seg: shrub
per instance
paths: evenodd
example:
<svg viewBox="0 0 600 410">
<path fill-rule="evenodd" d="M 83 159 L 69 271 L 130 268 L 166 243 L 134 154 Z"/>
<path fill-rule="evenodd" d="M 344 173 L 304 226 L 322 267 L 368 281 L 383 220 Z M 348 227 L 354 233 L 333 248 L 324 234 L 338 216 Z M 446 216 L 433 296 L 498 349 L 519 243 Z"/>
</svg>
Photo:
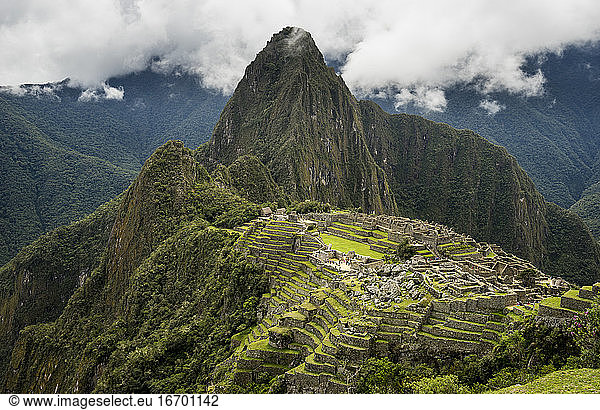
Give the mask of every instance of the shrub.
<svg viewBox="0 0 600 410">
<path fill-rule="evenodd" d="M 394 259 L 398 261 L 404 261 L 409 259 L 413 257 L 417 253 L 414 247 L 409 243 L 408 239 L 403 239 L 394 255 Z"/>
<path fill-rule="evenodd" d="M 384 394 L 407 393 L 413 393 L 412 383 L 424 377 L 428 377 L 433 375 L 433 371 L 424 365 L 412 365 L 392 362 L 387 358 L 370 358 L 361 368 L 358 377 L 356 393 L 377 393 Z"/>
<path fill-rule="evenodd" d="M 576 344 L 581 350 L 581 361 L 584 366 L 589 367 L 596 368 L 600 367 L 600 304 L 597 299 L 591 309 L 587 310 L 582 314 L 575 317 L 572 321 L 569 328 L 570 333 L 573 337 Z"/>
<path fill-rule="evenodd" d="M 432 377 L 426 377 L 410 384 L 414 393 L 421 394 L 453 394 L 470 393 L 469 389 L 464 386 L 460 385 L 457 375 L 450 374 L 452 375 L 444 375 Z"/>
<path fill-rule="evenodd" d="M 332 206 L 328 203 L 324 203 L 317 201 L 313 201 L 308 200 L 292 204 L 289 210 L 291 211 L 295 211 L 300 214 L 304 214 L 308 213 L 317 212 L 321 213 L 324 212 L 330 212 Z"/>
</svg>

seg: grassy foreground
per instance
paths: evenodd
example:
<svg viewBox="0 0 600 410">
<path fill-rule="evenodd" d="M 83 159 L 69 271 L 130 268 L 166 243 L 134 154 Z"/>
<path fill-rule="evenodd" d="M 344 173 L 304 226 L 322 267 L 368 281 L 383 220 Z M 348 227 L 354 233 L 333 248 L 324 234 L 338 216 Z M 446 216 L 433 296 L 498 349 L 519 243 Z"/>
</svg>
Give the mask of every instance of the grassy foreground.
<svg viewBox="0 0 600 410">
<path fill-rule="evenodd" d="M 534 394 L 538 393 L 549 394 L 572 394 L 595 393 L 600 393 L 600 369 L 585 369 L 568 370 L 556 371 L 524 385 L 512 386 L 493 392 L 499 394 Z"/>
</svg>

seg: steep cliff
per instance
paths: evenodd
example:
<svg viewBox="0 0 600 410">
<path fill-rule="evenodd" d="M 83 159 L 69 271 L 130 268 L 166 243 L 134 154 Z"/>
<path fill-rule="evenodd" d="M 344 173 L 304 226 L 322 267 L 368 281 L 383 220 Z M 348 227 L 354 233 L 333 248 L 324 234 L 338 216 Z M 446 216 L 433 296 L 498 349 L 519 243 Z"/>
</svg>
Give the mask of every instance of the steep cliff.
<svg viewBox="0 0 600 410">
<path fill-rule="evenodd" d="M 395 213 L 395 203 L 389 190 L 385 175 L 375 163 L 366 145 L 358 104 L 340 77 L 326 65 L 310 34 L 301 29 L 288 27 L 275 35 L 247 68 L 243 77 L 221 115 L 209 144 L 200 151 L 208 158 L 203 161 L 208 164 L 218 162 L 227 166 L 240 156 L 247 154 L 255 155 L 270 169 L 274 179 L 294 199 L 317 199 L 344 207 L 360 207 L 367 211 Z"/>
<path fill-rule="evenodd" d="M 0 374 L 3 374 L 15 341 L 23 328 L 31 324 L 52 321 L 58 317 L 77 288 L 82 285 L 103 257 L 121 198 L 119 196 L 82 220 L 68 226 L 61 227 L 41 237 L 32 244 L 20 251 L 18 255 L 0 269 L 1 292 L 0 297 Z"/>
<path fill-rule="evenodd" d="M 547 204 L 529 177 L 505 148 L 492 144 L 470 130 L 460 130 L 416 116 L 388 114 L 373 102 L 365 101 L 357 102 L 339 76 L 325 64 L 310 35 L 301 29 L 288 27 L 275 35 L 247 68 L 244 76 L 222 114 L 209 143 L 198 150 L 198 157 L 211 168 L 221 164 L 228 165 L 247 154 L 255 155 L 271 172 L 275 181 L 295 200 L 313 199 L 343 207 L 361 207 L 365 210 L 410 216 L 446 224 L 479 240 L 495 243 L 547 270 L 550 274 L 588 284 L 600 279 L 600 254 L 584 224 L 576 216 L 566 213 L 553 213 L 552 221 L 562 226 L 570 225 L 584 239 L 583 252 L 594 256 L 584 261 L 586 276 L 573 271 L 573 264 L 562 263 L 559 255 L 580 254 L 572 249 L 572 242 L 557 240 L 554 227 L 549 225 Z M 547 249 L 551 240 L 553 251 Z"/>
<path fill-rule="evenodd" d="M 228 166 L 219 164 L 213 172 L 212 175 L 215 184 L 226 188 L 246 199 L 258 203 L 264 203 L 277 202 L 282 206 L 288 202 L 288 196 L 279 185 L 276 184 L 269 169 L 256 157 L 251 155 L 245 155 L 238 158 Z"/>
<path fill-rule="evenodd" d="M 545 204 L 541 195 L 513 157 L 503 148 L 491 144 L 470 130 L 457 130 L 445 124 L 435 123 L 413 115 L 389 115 L 373 102 L 361 101 L 362 114 L 368 143 L 376 161 L 385 170 L 398 203 L 400 213 L 443 223 L 483 241 L 494 242 L 526 258 L 539 264 L 545 253 L 544 242 L 548 227 L 545 217 Z"/>
</svg>

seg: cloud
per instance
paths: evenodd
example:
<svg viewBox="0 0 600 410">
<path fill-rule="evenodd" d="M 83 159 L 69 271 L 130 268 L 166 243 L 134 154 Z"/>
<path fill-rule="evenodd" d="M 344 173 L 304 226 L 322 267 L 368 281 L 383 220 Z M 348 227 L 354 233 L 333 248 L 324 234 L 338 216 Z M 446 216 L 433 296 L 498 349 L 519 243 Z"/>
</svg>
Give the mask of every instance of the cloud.
<svg viewBox="0 0 600 410">
<path fill-rule="evenodd" d="M 161 59 L 153 64 L 155 70 L 169 71 L 177 68 L 198 75 L 205 86 L 231 93 L 249 63 L 273 33 L 288 25 L 298 26 L 310 31 L 326 58 L 342 62 L 341 71 L 350 88 L 360 95 L 374 94 L 374 90 L 388 89 L 390 95 L 400 94 L 416 103 L 434 97 L 441 101 L 440 92 L 456 83 L 471 84 L 482 93 L 502 90 L 530 96 L 542 94 L 544 84 L 544 72 L 526 72 L 521 68 L 528 57 L 551 52 L 559 53 L 566 45 L 599 40 L 600 4 L 595 0 L 523 0 L 516 2 L 453 0 L 381 0 L 374 2 L 355 0 L 264 0 L 260 2 L 207 0 L 21 0 L 17 2 L 0 2 L 0 85 L 13 85 L 57 81 L 67 77 L 85 89 L 101 88 L 107 78 L 145 69 L 154 56 Z"/>
<path fill-rule="evenodd" d="M 444 92 L 439 89 L 433 89 L 425 87 L 417 87 L 417 89 L 411 90 L 405 88 L 395 95 L 395 101 L 394 106 L 396 110 L 400 110 L 401 107 L 412 104 L 419 108 L 423 108 L 428 111 L 443 111 L 447 104 Z"/>
<path fill-rule="evenodd" d="M 485 109 L 483 110 L 487 111 L 488 115 L 492 116 L 494 115 L 506 107 L 495 100 L 491 100 L 485 99 L 480 102 L 479 107 Z"/>
<path fill-rule="evenodd" d="M 103 99 L 108 100 L 122 100 L 124 96 L 124 91 L 123 87 L 116 88 L 112 87 L 105 83 L 100 86 L 102 87 L 94 88 L 89 88 L 84 90 L 78 98 L 78 101 L 83 102 L 99 101 Z"/>
<path fill-rule="evenodd" d="M 63 87 L 62 83 L 57 84 L 41 84 L 19 85 L 0 86 L 0 92 L 2 92 L 19 96 L 33 96 L 37 98 L 51 98 L 60 100 L 60 97 L 56 93 L 56 91 L 60 91 Z"/>
<path fill-rule="evenodd" d="M 106 84 L 103 85 L 104 97 L 105 99 L 114 100 L 122 100 L 124 96 L 124 92 L 123 87 L 120 86 L 119 88 L 111 87 Z"/>
</svg>

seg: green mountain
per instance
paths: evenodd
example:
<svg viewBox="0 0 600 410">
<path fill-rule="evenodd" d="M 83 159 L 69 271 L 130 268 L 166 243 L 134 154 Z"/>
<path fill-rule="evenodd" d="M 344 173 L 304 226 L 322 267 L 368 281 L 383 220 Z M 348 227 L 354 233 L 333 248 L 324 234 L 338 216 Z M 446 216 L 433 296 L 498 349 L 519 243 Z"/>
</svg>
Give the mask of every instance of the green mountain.
<svg viewBox="0 0 600 410">
<path fill-rule="evenodd" d="M 168 138 L 179 138 L 194 148 L 207 140 L 224 102 L 224 97 L 201 87 L 193 77 L 185 75 L 163 75 L 147 71 L 109 80 L 112 87 L 122 87 L 124 95 L 122 100 L 79 101 L 83 89 L 69 86 L 68 80 L 57 84 L 23 85 L 17 95 L 0 88 L 0 169 L 5 177 L 0 184 L 0 264 L 5 263 L 21 249 L 45 232 L 80 219 L 127 188 L 148 156 Z"/>
<path fill-rule="evenodd" d="M 457 130 L 447 125 L 431 122 L 421 117 L 401 114 L 389 115 L 372 102 L 362 101 L 361 105 L 371 151 L 376 153 L 376 161 L 384 167 L 402 214 L 440 222 L 485 241 L 494 242 L 538 264 L 543 261 L 547 224 L 544 217 L 545 210 L 544 200 L 515 159 L 503 148 L 493 145 L 470 130 Z"/>
<path fill-rule="evenodd" d="M 314 338 L 324 330 L 316 322 L 340 316 L 339 326 L 377 327 L 376 323 L 348 315 L 356 308 L 352 301 L 365 293 L 352 278 L 331 278 L 333 270 L 320 270 L 305 259 L 283 259 L 273 251 L 292 244 L 272 242 L 276 238 L 297 238 L 296 223 L 272 220 L 261 232 L 240 236 L 239 232 L 266 223 L 257 219 L 259 207 L 220 185 L 221 168 L 211 176 L 195 159 L 195 153 L 173 140 L 159 148 L 148 160 L 130 189 L 80 222 L 57 229 L 26 248 L 0 271 L 2 285 L 0 322 L 3 326 L 0 389 L 5 392 L 101 392 L 126 393 L 205 392 L 211 387 L 230 392 L 291 392 L 310 387 L 317 366 L 332 367 L 319 361 L 332 356 L 333 342 L 358 354 L 365 355 L 365 339 L 355 332 L 327 344 L 327 353 L 314 348 Z M 457 328 L 422 326 L 420 344 L 443 347 L 445 338 L 434 334 L 437 328 L 451 333 L 452 359 L 422 356 L 430 351 L 417 348 L 416 365 L 397 361 L 397 353 L 416 346 L 379 341 L 367 351 L 389 348 L 391 359 L 374 357 L 363 363 L 353 383 L 360 392 L 479 392 L 529 380 L 565 364 L 568 356 L 579 354 L 565 332 L 549 329 L 526 319 L 538 312 L 515 305 L 509 313 L 497 312 L 490 296 L 433 305 L 432 324 L 444 317 Z M 391 310 L 370 306 L 369 315 L 380 313 L 382 337 L 399 337 L 408 327 L 400 325 L 408 314 L 412 326 L 429 317 L 415 300 L 407 299 Z M 313 312 L 315 322 L 298 331 L 308 345 L 295 343 L 284 349 L 267 344 L 267 335 L 285 343 L 286 329 L 275 325 L 269 317 L 275 315 L 281 325 L 303 323 L 317 307 L 308 300 L 321 303 L 327 319 Z M 304 274 L 281 268 L 266 275 L 265 266 L 251 262 L 252 256 L 242 252 L 244 247 L 265 246 L 266 253 L 290 269 L 309 268 Z M 243 355 L 242 347 L 265 359 L 265 379 L 235 382 L 235 374 L 253 374 L 239 366 L 251 366 L 264 360 Z M 589 304 L 589 296 L 600 289 L 598 284 L 555 299 Z M 380 231 L 335 223 L 332 231 L 381 235 Z M 484 355 L 466 355 L 479 345 L 498 347 Z M 301 355 L 309 369 L 287 358 L 307 349 L 315 349 Z M 276 376 L 292 366 L 298 366 L 289 376 L 297 385 Z M 396 245 L 390 240 L 374 239 L 380 251 Z M 515 327 L 519 330 L 499 344 L 500 332 Z M 456 313 L 485 323 L 481 324 L 455 319 Z M 332 337 L 341 333 L 336 325 L 325 327 Z M 333 391 L 345 390 L 349 384 L 334 382 Z M 271 175 L 267 174 L 247 183 L 250 188 Z M 315 241 L 302 243 L 309 250 L 319 245 Z M 334 279 L 340 288 L 322 285 Z M 301 303 L 299 310 L 277 315 Z M 578 312 L 547 306 L 555 312 Z M 503 292 L 496 301 L 511 299 Z M 256 159 L 243 157 L 243 162 L 254 163 Z M 322 374 L 327 381 L 333 374 Z"/>
<path fill-rule="evenodd" d="M 325 63 L 311 36 L 302 29 L 286 28 L 272 38 L 249 66 L 221 115 L 208 146 L 204 147 L 205 162 L 210 168 L 214 160 L 227 166 L 241 155 L 252 154 L 269 168 L 275 180 L 293 200 L 312 198 L 346 207 L 360 207 L 364 210 L 393 213 L 396 208 L 383 171 L 375 162 L 367 146 L 358 103 L 341 79 Z"/>
<path fill-rule="evenodd" d="M 443 112 L 428 111 L 413 105 L 397 107 L 404 112 L 422 115 L 429 119 L 448 123 L 454 127 L 473 129 L 492 142 L 503 146 L 516 157 L 546 199 L 563 207 L 568 207 L 582 197 L 585 189 L 598 181 L 599 118 L 600 84 L 600 43 L 582 45 L 566 47 L 559 55 L 551 53 L 533 57 L 522 67 L 526 73 L 535 73 L 540 69 L 545 78 L 543 95 L 533 97 L 526 97 L 505 92 L 496 92 L 483 96 L 476 91 L 477 86 L 473 84 L 453 86 L 446 90 L 447 106 Z M 396 112 L 393 99 L 375 99 L 387 112 Z M 480 105 L 483 100 L 496 101 L 499 111 L 491 114 Z"/>
<path fill-rule="evenodd" d="M 60 227 L 42 236 L 33 243 L 22 250 L 8 263 L 0 269 L 0 281 L 1 285 L 0 302 L 0 373 L 4 374 L 6 365 L 20 330 L 29 325 L 53 321 L 58 318 L 75 290 L 83 284 L 100 262 L 106 250 L 109 236 L 113 227 L 121 197 L 104 205 L 87 217 L 68 226 Z"/>
<path fill-rule="evenodd" d="M 0 96 L 0 168 L 3 178 L 0 188 L 0 263 L 6 262 L 23 246 L 47 231 L 58 226 L 67 224 L 82 217 L 109 198 L 117 196 L 135 175 L 133 170 L 122 168 L 100 158 L 87 155 L 54 142 L 28 119 L 23 111 L 10 105 Z"/>
<path fill-rule="evenodd" d="M 277 203 L 277 206 L 283 206 L 289 202 L 289 197 L 280 186 L 276 184 L 269 170 L 257 157 L 249 155 L 244 155 L 239 157 L 228 166 L 219 164 L 213 172 L 214 183 L 223 188 L 226 188 L 244 198 L 259 203 Z"/>
<path fill-rule="evenodd" d="M 267 283 L 264 271 L 246 262 L 232 247 L 237 235 L 214 226 L 232 227 L 257 217 L 259 207 L 224 189 L 218 187 L 181 142 L 167 142 L 149 158 L 136 180 L 123 195 L 80 222 L 52 232 L 21 251 L 2 271 L 2 324 L 3 328 L 2 375 L 3 391 L 53 392 L 57 391 L 149 391 L 204 390 L 209 378 L 209 370 L 228 356 L 231 335 L 256 322 L 256 308 L 260 295 L 266 291 Z"/>
<path fill-rule="evenodd" d="M 343 207 L 359 207 L 368 212 L 399 214 L 439 222 L 481 240 L 498 244 L 504 248 L 535 263 L 552 274 L 581 283 L 592 283 L 600 277 L 600 255 L 598 247 L 584 224 L 567 212 L 548 216 L 551 211 L 531 180 L 506 149 L 492 144 L 472 131 L 462 130 L 409 115 L 390 115 L 371 102 L 356 100 L 339 77 L 325 63 L 310 35 L 301 29 L 286 28 L 273 37 L 250 65 L 224 110 L 209 143 L 201 147 L 199 157 L 210 170 L 218 163 L 228 165 L 241 155 L 254 154 L 269 168 L 274 179 L 294 199 L 313 199 Z M 566 255 L 573 255 L 572 244 L 553 234 L 557 228 L 548 224 L 550 219 L 562 227 L 576 220 L 574 227 L 583 247 L 584 260 L 569 256 L 569 263 L 565 262 Z"/>
<path fill-rule="evenodd" d="M 187 146 L 196 147 L 208 139 L 226 101 L 225 97 L 203 88 L 195 77 L 180 73 L 159 74 L 148 70 L 109 80 L 111 86 L 124 88 L 123 101 L 105 100 L 86 102 L 77 101 L 83 90 L 69 86 L 68 81 L 52 84 L 22 86 L 23 97 L 4 92 L 0 94 L 1 136 L 0 167 L 6 177 L 0 185 L 0 263 L 5 263 L 21 248 L 45 232 L 83 217 L 127 187 L 151 152 L 169 138 L 181 139 Z M 597 136 L 600 126 L 597 120 L 600 45 L 569 47 L 559 56 L 552 55 L 530 61 L 526 70 L 534 73 L 539 67 L 547 78 L 543 97 L 526 98 L 499 92 L 486 97 L 497 102 L 504 108 L 490 116 L 480 105 L 483 97 L 469 86 L 457 86 L 446 90 L 448 104 L 444 112 L 425 111 L 413 106 L 402 106 L 401 110 L 460 128 L 472 129 L 493 143 L 505 147 L 526 171 L 546 200 L 570 209 L 581 217 L 596 237 L 600 237 L 598 203 L 595 185 L 598 181 Z M 396 113 L 393 100 L 374 99 L 386 111 Z M 344 202 L 354 204 L 350 197 Z"/>
<path fill-rule="evenodd" d="M 569 209 L 576 214 L 579 215 L 589 228 L 592 233 L 596 238 L 600 238 L 600 182 L 597 182 L 584 190 L 580 199 L 572 205 Z"/>
<path fill-rule="evenodd" d="M 567 47 L 558 55 L 551 53 L 531 58 L 522 68 L 531 74 L 541 70 L 545 77 L 544 94 L 534 97 L 526 97 L 505 92 L 495 92 L 484 96 L 476 91 L 477 85 L 471 84 L 454 86 L 445 90 L 447 105 L 443 112 L 429 111 L 414 105 L 395 106 L 393 98 L 373 99 L 387 111 L 393 113 L 400 111 L 424 116 L 429 119 L 447 123 L 454 127 L 473 129 L 490 141 L 505 147 L 526 171 L 546 200 L 568 208 L 582 217 L 595 236 L 599 238 L 597 210 L 598 204 L 594 186 L 600 177 L 598 155 L 600 147 L 598 137 L 600 130 L 600 42 Z M 496 102 L 499 112 L 489 113 L 481 105 L 484 100 Z"/>
</svg>

